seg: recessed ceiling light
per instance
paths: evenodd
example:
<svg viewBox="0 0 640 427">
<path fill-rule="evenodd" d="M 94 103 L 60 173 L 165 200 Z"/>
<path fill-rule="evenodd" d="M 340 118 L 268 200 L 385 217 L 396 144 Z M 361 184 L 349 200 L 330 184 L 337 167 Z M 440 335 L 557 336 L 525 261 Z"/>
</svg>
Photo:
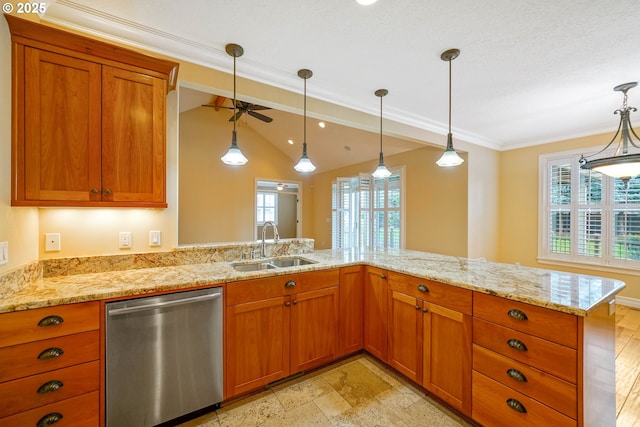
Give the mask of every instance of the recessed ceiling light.
<svg viewBox="0 0 640 427">
<path fill-rule="evenodd" d="M 321 121 L 318 124 L 320 128 L 325 128 L 326 126 L 325 122 Z"/>
<path fill-rule="evenodd" d="M 286 142 L 288 142 L 288 144 L 293 145 L 294 143 L 294 141 L 290 139 Z"/>
<path fill-rule="evenodd" d="M 368 6 L 366 5 L 370 5 L 376 2 L 378 0 L 356 0 L 358 4 Z"/>
</svg>

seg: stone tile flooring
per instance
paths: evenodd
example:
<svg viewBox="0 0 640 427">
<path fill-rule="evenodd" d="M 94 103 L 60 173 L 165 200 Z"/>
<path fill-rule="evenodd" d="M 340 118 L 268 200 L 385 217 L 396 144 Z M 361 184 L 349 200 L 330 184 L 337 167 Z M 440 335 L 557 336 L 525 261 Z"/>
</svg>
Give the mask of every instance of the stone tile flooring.
<svg viewBox="0 0 640 427">
<path fill-rule="evenodd" d="M 404 379 L 369 356 L 361 354 L 295 379 L 288 381 L 236 402 L 231 403 L 216 411 L 180 425 L 180 427 L 283 426 L 427 426 L 448 427 L 471 426 L 466 422 L 427 396 Z"/>
</svg>

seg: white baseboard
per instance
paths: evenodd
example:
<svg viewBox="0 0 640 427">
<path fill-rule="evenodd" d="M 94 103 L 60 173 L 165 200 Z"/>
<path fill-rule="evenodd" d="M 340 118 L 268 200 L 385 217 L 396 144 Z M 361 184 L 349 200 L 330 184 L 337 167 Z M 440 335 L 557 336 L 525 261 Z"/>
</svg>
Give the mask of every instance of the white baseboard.
<svg viewBox="0 0 640 427">
<path fill-rule="evenodd" d="M 616 296 L 615 299 L 617 304 L 618 304 L 634 308 L 640 309 L 640 299 L 621 296 Z"/>
</svg>

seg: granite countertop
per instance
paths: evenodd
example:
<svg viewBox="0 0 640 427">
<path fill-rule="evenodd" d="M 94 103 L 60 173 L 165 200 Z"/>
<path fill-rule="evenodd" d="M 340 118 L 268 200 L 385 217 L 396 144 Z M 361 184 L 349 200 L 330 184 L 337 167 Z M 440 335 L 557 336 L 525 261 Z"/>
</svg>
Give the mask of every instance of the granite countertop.
<svg viewBox="0 0 640 427">
<path fill-rule="evenodd" d="M 321 250 L 298 255 L 318 263 L 308 265 L 249 272 L 236 271 L 228 261 L 213 262 L 69 275 L 64 275 L 42 278 L 0 299 L 0 313 L 71 303 L 120 297 L 137 296 L 157 292 L 173 291 L 202 286 L 216 286 L 227 282 L 363 264 L 420 277 L 464 288 L 507 298 L 585 317 L 591 310 L 623 289 L 625 285 L 622 281 L 607 278 L 454 257 L 409 250 L 364 251 L 356 250 Z"/>
</svg>

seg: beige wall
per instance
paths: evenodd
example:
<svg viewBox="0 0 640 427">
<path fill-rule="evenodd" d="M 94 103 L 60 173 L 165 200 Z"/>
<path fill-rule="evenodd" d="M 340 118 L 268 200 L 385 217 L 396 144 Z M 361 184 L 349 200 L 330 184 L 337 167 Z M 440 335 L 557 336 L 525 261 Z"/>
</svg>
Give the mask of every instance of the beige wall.
<svg viewBox="0 0 640 427">
<path fill-rule="evenodd" d="M 508 263 L 519 263 L 523 265 L 616 278 L 626 282 L 627 286 L 620 295 L 635 298 L 640 298 L 640 285 L 637 276 L 613 273 L 589 269 L 571 268 L 546 264 L 537 263 L 538 233 L 538 163 L 539 155 L 567 151 L 587 147 L 595 147 L 604 146 L 611 138 L 612 134 L 607 134 L 573 139 L 500 153 L 500 204 L 499 260 Z"/>
<path fill-rule="evenodd" d="M 238 144 L 244 154 L 250 161 L 240 168 L 223 164 L 219 159 L 228 149 L 231 142 L 232 124 L 228 122 L 229 115 L 226 110 L 218 112 L 211 108 L 200 107 L 180 114 L 180 130 L 179 227 L 179 244 L 254 240 L 255 208 L 255 183 L 257 178 L 270 180 L 295 181 L 307 179 L 293 169 L 294 162 L 244 123 L 238 122 Z M 312 209 L 312 201 L 303 197 L 303 209 Z"/>
<path fill-rule="evenodd" d="M 385 157 L 385 164 L 389 167 L 405 166 L 405 194 L 406 248 L 449 255 L 467 257 L 467 162 L 456 168 L 439 168 L 434 164 L 442 153 L 441 149 L 426 147 L 395 155 Z M 314 236 L 317 249 L 331 248 L 331 183 L 337 177 L 355 176 L 359 173 L 373 171 L 378 161 L 372 161 L 312 176 L 313 178 L 314 206 Z"/>
</svg>

